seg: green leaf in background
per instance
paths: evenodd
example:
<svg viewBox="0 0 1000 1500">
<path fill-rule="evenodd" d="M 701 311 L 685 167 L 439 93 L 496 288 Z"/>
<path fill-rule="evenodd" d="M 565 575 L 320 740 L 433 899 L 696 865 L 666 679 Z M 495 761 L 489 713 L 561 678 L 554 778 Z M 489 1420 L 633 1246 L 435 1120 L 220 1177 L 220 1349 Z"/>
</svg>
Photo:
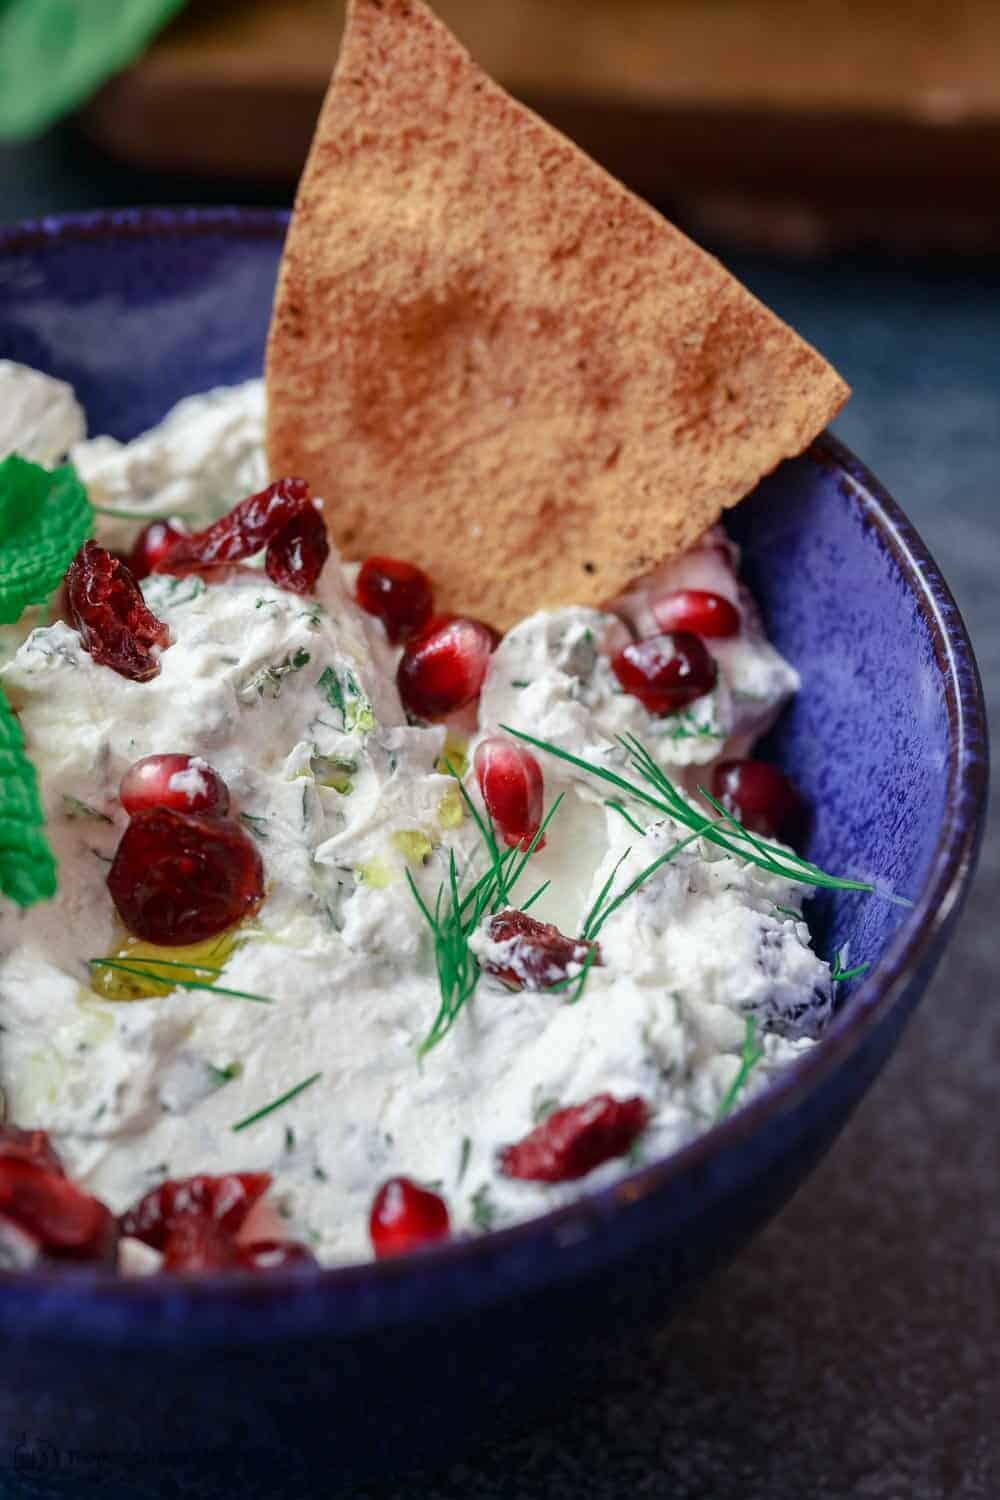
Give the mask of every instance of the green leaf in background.
<svg viewBox="0 0 1000 1500">
<path fill-rule="evenodd" d="M 50 471 L 12 454 L 0 464 L 0 624 L 15 623 L 26 606 L 43 603 L 58 586 L 81 543 L 92 531 L 93 514 L 86 492 L 71 465 Z"/>
<path fill-rule="evenodd" d="M 39 798 L 35 771 L 25 755 L 20 726 L 0 688 L 0 892 L 22 907 L 50 899 L 56 892 L 56 863 L 43 831 L 44 820 Z"/>
<path fill-rule="evenodd" d="M 182 7 L 186 0 L 0 0 L 0 138 L 17 139 L 35 134 L 80 103 L 110 75 L 126 66 L 158 31 Z"/>
</svg>

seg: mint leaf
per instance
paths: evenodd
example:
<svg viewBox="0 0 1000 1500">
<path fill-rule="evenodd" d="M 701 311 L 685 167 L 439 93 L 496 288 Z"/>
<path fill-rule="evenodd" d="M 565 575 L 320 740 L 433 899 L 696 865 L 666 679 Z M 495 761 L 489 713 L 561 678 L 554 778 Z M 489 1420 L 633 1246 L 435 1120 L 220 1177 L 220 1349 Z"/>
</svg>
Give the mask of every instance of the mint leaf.
<svg viewBox="0 0 1000 1500">
<path fill-rule="evenodd" d="M 185 0 L 4 0 L 0 5 L 0 137 L 18 139 L 34 134 L 84 100 L 105 79 L 128 64 L 167 20 L 180 10 Z"/>
<path fill-rule="evenodd" d="M 12 454 L 0 464 L 0 624 L 16 623 L 26 606 L 43 603 L 59 585 L 76 552 L 91 531 L 93 514 L 85 489 L 70 465 L 50 471 Z"/>
<path fill-rule="evenodd" d="M 50 899 L 56 892 L 56 867 L 54 858 L 43 832 L 44 821 L 38 794 L 36 773 L 25 755 L 20 727 L 4 695 L 0 689 L 0 892 L 22 907 Z"/>
</svg>

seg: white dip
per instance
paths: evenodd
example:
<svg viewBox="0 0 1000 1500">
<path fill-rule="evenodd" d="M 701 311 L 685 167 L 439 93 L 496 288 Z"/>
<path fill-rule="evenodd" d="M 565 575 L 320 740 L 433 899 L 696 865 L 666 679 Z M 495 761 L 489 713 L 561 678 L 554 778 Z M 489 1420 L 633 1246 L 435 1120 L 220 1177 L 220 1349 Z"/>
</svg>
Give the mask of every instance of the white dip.
<svg viewBox="0 0 1000 1500">
<path fill-rule="evenodd" d="M 648 1100 L 653 1118 L 631 1160 L 655 1159 L 711 1125 L 738 1072 L 750 1014 L 766 1051 L 740 1095 L 743 1100 L 806 1046 L 831 1006 L 830 968 L 812 952 L 799 909 L 807 887 L 774 879 L 701 843 L 688 847 L 619 907 L 600 933 L 604 964 L 592 969 L 578 1005 L 555 993 L 513 992 L 486 975 L 450 1033 L 417 1063 L 440 1000 L 428 934 L 403 872 L 408 868 L 431 904 L 454 849 L 461 868 L 483 848 L 450 777 L 435 770 L 445 728 L 407 727 L 381 626 L 355 606 L 337 560 L 330 559 L 314 600 L 280 591 L 263 575 L 215 584 L 158 576 L 143 585 L 150 606 L 172 631 L 159 676 L 139 685 L 94 662 L 65 623 L 35 629 L 19 646 L 9 630 L 2 680 L 37 768 L 60 880 L 57 901 L 25 911 L 0 904 L 0 1078 L 13 1121 L 50 1130 L 70 1172 L 118 1212 L 162 1177 L 257 1168 L 274 1174 L 272 1199 L 289 1235 L 306 1240 L 326 1262 L 366 1258 L 368 1206 L 381 1181 L 401 1173 L 435 1186 L 447 1200 L 456 1233 L 530 1217 L 628 1169 L 629 1159 L 609 1163 L 578 1183 L 554 1186 L 509 1180 L 496 1170 L 498 1149 L 525 1136 L 546 1110 L 606 1092 Z M 106 866 L 127 823 L 116 790 L 132 762 L 156 751 L 200 755 L 228 781 L 235 810 L 260 839 L 268 895 L 226 963 L 221 985 L 271 999 L 267 1005 L 200 990 L 116 1003 L 90 989 L 86 959 L 114 953 L 125 937 L 105 886 Z M 721 664 L 718 689 L 680 715 L 657 719 L 619 689 L 597 645 L 621 623 L 592 609 L 560 609 L 523 620 L 497 648 L 481 702 L 481 728 L 507 723 L 611 765 L 616 734 L 633 731 L 677 778 L 704 781 L 721 752 L 742 754 L 798 683 L 741 599 L 749 626 L 737 641 L 710 642 Z M 263 481 L 261 384 L 186 400 L 153 432 L 131 444 L 81 439 L 80 413 L 65 386 L 5 367 L 0 377 L 30 410 L 31 453 L 53 463 L 68 449 L 97 504 L 202 523 Z M 687 830 L 659 822 L 642 837 L 606 800 L 602 784 L 545 755 L 545 801 L 567 794 L 518 895 L 553 882 L 531 913 L 573 935 L 620 857 L 619 889 Z M 737 596 L 724 541 L 714 534 L 707 549 L 671 565 L 671 581 Z M 236 1134 L 231 1126 L 317 1072 L 322 1077 L 297 1098 Z M 139 525 L 99 516 L 98 540 L 126 546 Z M 644 597 L 636 594 L 622 606 L 642 628 Z M 630 803 L 631 817 L 645 828 L 650 817 Z M 333 673 L 345 708 L 330 700 Z"/>
</svg>

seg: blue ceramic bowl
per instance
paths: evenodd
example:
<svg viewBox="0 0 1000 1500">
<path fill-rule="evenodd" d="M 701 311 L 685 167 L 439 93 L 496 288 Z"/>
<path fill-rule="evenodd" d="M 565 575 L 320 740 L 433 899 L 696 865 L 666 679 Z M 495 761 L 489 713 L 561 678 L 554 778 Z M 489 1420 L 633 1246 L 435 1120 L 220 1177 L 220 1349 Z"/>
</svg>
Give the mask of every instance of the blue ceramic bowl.
<svg viewBox="0 0 1000 1500">
<path fill-rule="evenodd" d="M 246 1500 L 327 1491 L 375 1469 L 450 1457 L 456 1445 L 598 1377 L 615 1345 L 661 1325 L 677 1301 L 773 1213 L 817 1161 L 891 1051 L 950 934 L 973 869 L 985 801 L 986 733 L 976 667 L 962 621 L 933 561 L 902 513 L 847 451 L 825 438 L 806 456 L 782 466 L 731 518 L 772 638 L 801 671 L 804 688 L 775 735 L 773 748 L 817 809 L 809 854 L 828 868 L 878 878 L 913 906 L 857 896 L 822 896 L 812 906 L 818 948 L 828 954 L 849 941 L 851 961 L 873 966 L 848 992 L 825 1040 L 765 1094 L 680 1152 L 562 1210 L 513 1229 L 402 1260 L 274 1280 L 120 1283 L 88 1273 L 0 1276 L 0 1428 L 10 1493 L 152 1495 L 240 1494 Z M 46 222 L 0 233 L 0 352 L 72 381 L 96 431 L 132 437 L 181 396 L 259 372 L 285 218 L 268 212 L 127 212 Z"/>
</svg>

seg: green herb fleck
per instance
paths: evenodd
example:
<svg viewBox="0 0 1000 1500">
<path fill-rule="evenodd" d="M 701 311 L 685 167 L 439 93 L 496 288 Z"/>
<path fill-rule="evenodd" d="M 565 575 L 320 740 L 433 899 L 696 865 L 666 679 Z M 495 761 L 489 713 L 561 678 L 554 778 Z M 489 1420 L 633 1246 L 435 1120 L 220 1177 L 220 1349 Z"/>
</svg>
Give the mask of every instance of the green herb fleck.
<svg viewBox="0 0 1000 1500">
<path fill-rule="evenodd" d="M 472 1142 L 470 1138 L 466 1136 L 462 1140 L 458 1173 L 456 1182 L 461 1183 L 464 1177 L 470 1161 L 472 1146 Z"/>
<path fill-rule="evenodd" d="M 513 679 L 509 682 L 511 687 L 518 690 L 523 690 L 531 685 L 530 680 L 522 679 Z"/>
<path fill-rule="evenodd" d="M 216 1085 L 220 1087 L 242 1075 L 243 1068 L 241 1063 L 237 1061 L 220 1068 L 210 1063 L 206 1064 L 209 1072 Z"/>
<path fill-rule="evenodd" d="M 752 1070 L 764 1056 L 764 1049 L 758 1042 L 756 1036 L 756 1020 L 752 1014 L 746 1017 L 746 1029 L 738 1071 L 720 1103 L 717 1113 L 717 1119 L 721 1120 L 730 1112 L 744 1087 Z"/>
<path fill-rule="evenodd" d="M 346 732 L 367 732 L 375 729 L 375 720 L 371 703 L 360 687 L 352 670 L 346 667 L 339 671 L 327 666 L 316 683 L 317 687 L 323 691 L 329 703 L 341 716 L 341 728 Z"/>
<path fill-rule="evenodd" d="M 870 963 L 866 961 L 850 969 L 843 969 L 842 964 L 843 960 L 841 950 L 835 954 L 830 970 L 831 983 L 845 982 L 861 976 L 871 967 Z"/>
<path fill-rule="evenodd" d="M 239 815 L 240 820 L 259 841 L 268 841 L 269 835 L 266 830 L 267 819 L 263 816 L 255 815 L 242 811 Z"/>
<path fill-rule="evenodd" d="M 491 1197 L 489 1185 L 484 1183 L 471 1195 L 470 1200 L 473 1222 L 479 1230 L 486 1232 L 493 1228 L 496 1218 L 496 1208 Z"/>
<path fill-rule="evenodd" d="M 70 794 L 63 794 L 62 798 L 64 815 L 69 821 L 83 818 L 102 822 L 111 826 L 113 820 L 104 813 Z"/>
<path fill-rule="evenodd" d="M 263 1118 L 292 1100 L 314 1084 L 322 1076 L 321 1072 L 316 1072 L 287 1091 L 276 1099 L 231 1126 L 232 1133 L 239 1132 Z"/>
<path fill-rule="evenodd" d="M 801 913 L 795 909 L 776 904 L 773 908 L 774 912 L 780 915 L 791 919 L 797 921 L 803 920 Z"/>
<path fill-rule="evenodd" d="M 214 967 L 188 962 L 184 963 L 147 956 L 136 962 L 104 958 L 87 959 L 88 967 L 102 968 L 153 981 L 159 984 L 192 991 L 210 990 L 214 994 L 223 995 L 263 1004 L 273 1004 L 272 998 L 217 985 L 214 978 L 223 971 Z M 206 975 L 205 981 L 195 981 L 174 976 L 170 971 L 174 968 Z M 164 974 L 156 970 L 168 970 Z"/>
<path fill-rule="evenodd" d="M 252 700 L 256 696 L 259 700 L 267 697 L 273 700 L 279 698 L 284 680 L 288 676 L 303 669 L 310 661 L 310 653 L 301 647 L 293 654 L 285 657 L 281 662 L 270 664 L 258 670 L 237 690 L 237 696 L 244 702 Z"/>
</svg>

